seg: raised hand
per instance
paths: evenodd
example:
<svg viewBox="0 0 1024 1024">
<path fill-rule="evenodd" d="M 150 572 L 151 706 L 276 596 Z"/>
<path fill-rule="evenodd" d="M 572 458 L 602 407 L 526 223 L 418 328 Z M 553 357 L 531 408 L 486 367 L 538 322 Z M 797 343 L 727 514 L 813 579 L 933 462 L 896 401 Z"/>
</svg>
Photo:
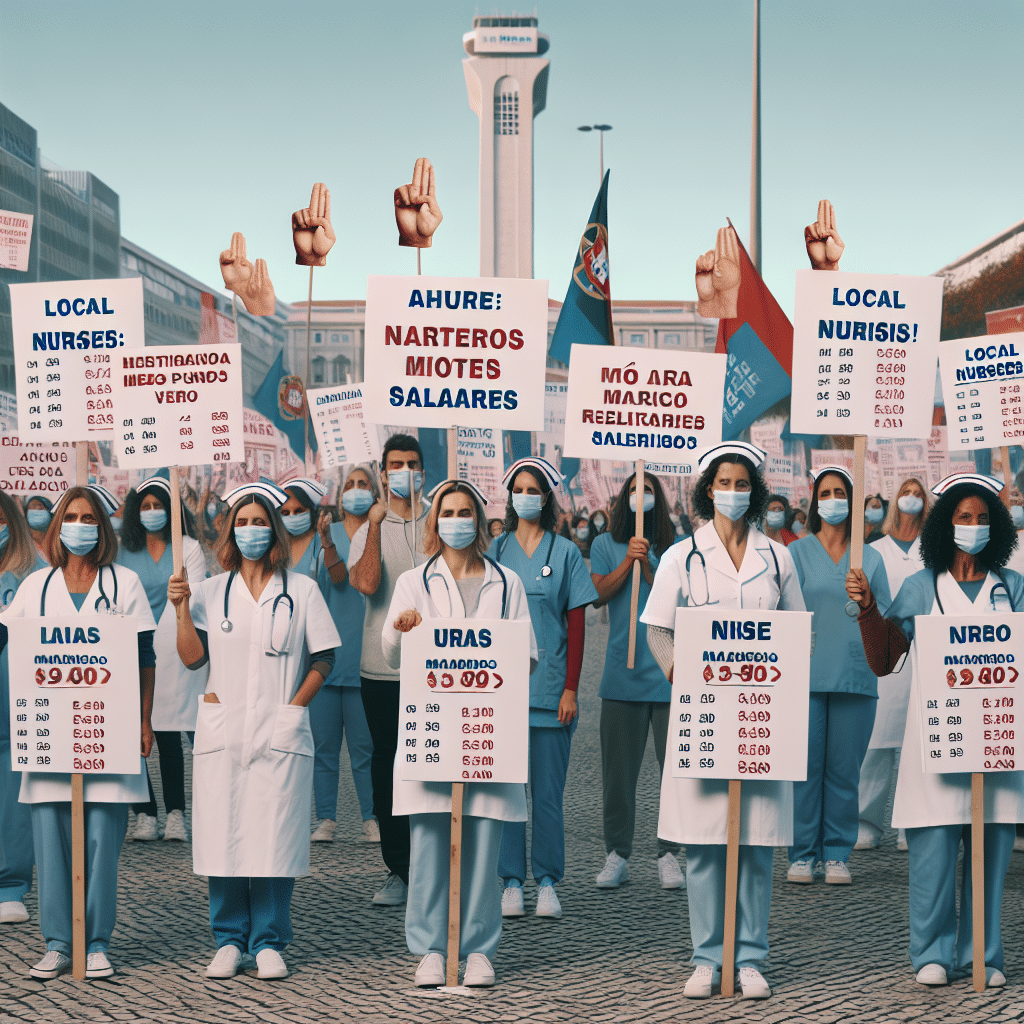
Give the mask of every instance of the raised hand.
<svg viewBox="0 0 1024 1024">
<path fill-rule="evenodd" d="M 321 511 L 317 521 L 317 529 L 322 543 L 324 547 L 332 547 L 334 544 L 330 530 L 333 520 L 330 511 Z"/>
<path fill-rule="evenodd" d="M 399 245 L 422 248 L 431 246 L 433 234 L 443 218 L 436 199 L 433 167 L 427 158 L 419 158 L 416 162 L 411 184 L 399 186 L 394 193 L 396 223 L 399 231 Z"/>
<path fill-rule="evenodd" d="M 847 574 L 845 580 L 845 586 L 848 597 L 863 609 L 869 607 L 872 600 L 872 595 L 866 575 L 862 569 L 850 569 Z"/>
<path fill-rule="evenodd" d="M 741 276 L 738 240 L 732 227 L 725 227 L 718 230 L 715 249 L 698 258 L 696 263 L 695 282 L 698 295 L 698 313 L 703 317 L 734 318 L 737 314 L 737 300 Z"/>
<path fill-rule="evenodd" d="M 246 244 L 244 236 L 239 232 L 235 232 L 232 236 L 230 248 L 222 252 L 219 259 L 224 284 L 227 289 L 234 292 L 244 299 L 244 293 L 253 272 L 253 267 L 246 257 Z"/>
<path fill-rule="evenodd" d="M 330 192 L 323 183 L 315 183 L 312 189 L 311 201 L 308 208 L 296 211 L 292 216 L 293 242 L 296 254 L 295 264 L 309 266 L 325 266 L 326 256 L 337 240 L 331 222 L 331 203 Z"/>
<path fill-rule="evenodd" d="M 834 208 L 828 200 L 820 200 L 818 206 L 817 221 L 805 227 L 805 242 L 808 256 L 813 269 L 820 270 L 838 271 L 840 258 L 843 254 L 845 246 L 836 229 Z"/>
<path fill-rule="evenodd" d="M 419 612 L 414 609 L 407 609 L 399 614 L 393 624 L 395 629 L 400 632 L 405 633 L 409 632 L 423 621 Z"/>
<path fill-rule="evenodd" d="M 271 316 L 277 304 L 274 295 L 274 287 L 271 283 L 266 260 L 257 260 L 242 298 L 246 309 L 254 316 Z"/>
</svg>

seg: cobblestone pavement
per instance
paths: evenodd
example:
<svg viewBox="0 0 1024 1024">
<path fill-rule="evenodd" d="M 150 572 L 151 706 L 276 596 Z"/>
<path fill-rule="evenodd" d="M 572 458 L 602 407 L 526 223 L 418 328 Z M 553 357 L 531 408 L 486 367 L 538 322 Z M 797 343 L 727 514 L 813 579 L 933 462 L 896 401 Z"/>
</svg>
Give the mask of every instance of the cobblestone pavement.
<svg viewBox="0 0 1024 1024">
<path fill-rule="evenodd" d="M 767 974 L 776 994 L 765 1003 L 683 1000 L 681 993 L 690 953 L 685 893 L 659 889 L 654 861 L 658 771 L 650 744 L 642 776 L 632 881 L 620 890 L 597 890 L 592 883 L 604 860 L 600 807 L 599 701 L 596 694 L 607 628 L 593 623 L 588 632 L 581 725 L 575 737 L 566 800 L 568 871 L 558 890 L 565 914 L 560 921 L 527 917 L 507 923 L 496 961 L 497 987 L 468 996 L 418 992 L 411 983 L 416 961 L 405 948 L 402 908 L 374 908 L 369 899 L 385 878 L 377 846 L 364 843 L 347 763 L 342 766 L 341 818 L 333 844 L 313 844 L 312 873 L 296 883 L 293 907 L 294 942 L 285 954 L 292 975 L 284 981 L 260 982 L 253 969 L 232 981 L 208 982 L 202 974 L 214 951 L 208 925 L 205 880 L 192 874 L 189 846 L 176 843 L 126 843 L 121 859 L 119 915 L 110 954 L 118 973 L 108 981 L 76 982 L 67 975 L 46 984 L 30 979 L 26 971 L 42 952 L 34 888 L 26 900 L 32 916 L 30 923 L 0 928 L 0 1021 L 295 1022 L 348 1020 L 412 1022 L 727 1021 L 861 1022 L 930 1021 L 986 1022 L 1024 1020 L 1024 855 L 1015 855 L 1006 886 L 1003 933 L 1007 954 L 1007 988 L 977 996 L 966 976 L 937 991 L 916 985 L 907 956 L 907 856 L 896 851 L 893 832 L 878 851 L 852 854 L 853 886 L 787 886 L 784 851 L 777 851 Z M 533 908 L 533 883 L 527 885 L 527 907 Z"/>
</svg>

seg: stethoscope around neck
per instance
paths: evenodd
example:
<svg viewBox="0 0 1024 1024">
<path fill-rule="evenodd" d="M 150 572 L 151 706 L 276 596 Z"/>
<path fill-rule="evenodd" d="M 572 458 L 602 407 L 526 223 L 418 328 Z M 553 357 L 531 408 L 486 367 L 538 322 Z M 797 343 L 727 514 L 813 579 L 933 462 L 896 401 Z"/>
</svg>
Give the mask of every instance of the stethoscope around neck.
<svg viewBox="0 0 1024 1024">
<path fill-rule="evenodd" d="M 553 570 L 550 564 L 555 538 L 554 532 L 550 532 L 548 546 L 540 576 L 546 579 L 552 575 Z M 499 562 L 506 543 L 511 534 L 506 533 L 499 543 L 496 553 L 496 557 L 495 565 Z"/>
<path fill-rule="evenodd" d="M 94 604 L 94 611 L 101 614 L 100 603 L 105 602 L 104 614 L 117 614 L 118 583 L 113 565 L 99 566 L 97 580 L 99 588 L 99 595 Z M 45 615 L 45 604 L 48 587 L 51 580 L 60 567 L 56 567 L 51 570 L 44 583 L 40 599 L 40 616 Z M 113 604 L 106 594 L 103 585 L 103 568 L 109 568 L 112 576 L 114 585 L 113 594 Z"/>
<path fill-rule="evenodd" d="M 695 536 L 691 535 L 691 548 L 686 557 L 684 565 L 690 602 L 694 607 L 701 607 L 719 602 L 710 602 L 710 586 L 707 571 L 705 556 L 696 545 Z M 705 598 L 702 602 L 696 601 L 693 596 L 694 592 L 691 574 L 691 563 L 694 556 L 698 557 L 704 578 Z M 772 557 L 775 567 L 774 579 L 781 595 L 781 574 L 777 556 L 769 543 L 768 549 Z"/>
<path fill-rule="evenodd" d="M 287 573 L 283 570 L 281 574 L 282 584 L 282 593 L 275 597 L 271 609 L 270 642 L 270 649 L 263 652 L 270 657 L 288 655 L 287 638 L 290 633 L 291 622 L 294 612 L 294 601 L 287 591 Z M 286 601 L 288 612 L 288 628 L 285 632 L 285 646 L 281 648 L 276 647 L 274 641 L 276 617 L 279 605 Z M 233 627 L 229 613 L 229 601 L 231 588 L 234 578 L 239 574 L 234 569 L 229 575 L 225 588 L 224 599 L 224 618 L 220 627 L 224 633 L 232 633 Z"/>
<path fill-rule="evenodd" d="M 428 560 L 423 569 L 423 580 L 426 593 L 430 597 L 430 579 L 440 578 L 445 585 L 448 592 L 450 610 L 452 606 L 450 591 L 446 578 L 439 572 L 428 573 L 442 555 L 440 551 Z M 501 618 L 506 618 L 508 588 L 507 577 L 497 562 L 484 555 L 483 560 L 491 565 L 501 578 L 503 589 L 502 593 Z"/>
<path fill-rule="evenodd" d="M 1015 605 L 1007 584 L 1001 573 L 997 570 L 994 571 L 999 581 L 991 587 L 989 598 L 993 611 L 996 611 L 996 596 L 1000 588 L 1005 593 L 1011 612 L 1016 612 Z M 933 571 L 933 587 L 935 599 L 941 614 L 945 614 L 938 589 L 938 573 Z"/>
</svg>

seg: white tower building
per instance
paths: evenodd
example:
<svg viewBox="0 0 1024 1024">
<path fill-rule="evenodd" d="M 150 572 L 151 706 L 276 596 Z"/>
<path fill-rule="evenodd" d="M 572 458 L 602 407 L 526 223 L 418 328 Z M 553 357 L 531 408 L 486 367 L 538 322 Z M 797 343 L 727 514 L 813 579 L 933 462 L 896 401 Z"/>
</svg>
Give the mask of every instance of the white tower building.
<svg viewBox="0 0 1024 1024">
<path fill-rule="evenodd" d="M 538 32 L 536 16 L 494 16 L 473 18 L 473 30 L 463 36 L 463 46 L 469 57 L 463 61 L 469 104 L 480 121 L 480 277 L 533 278 L 533 118 L 545 108 L 549 61 L 540 57 L 549 49 L 549 38 Z"/>
</svg>

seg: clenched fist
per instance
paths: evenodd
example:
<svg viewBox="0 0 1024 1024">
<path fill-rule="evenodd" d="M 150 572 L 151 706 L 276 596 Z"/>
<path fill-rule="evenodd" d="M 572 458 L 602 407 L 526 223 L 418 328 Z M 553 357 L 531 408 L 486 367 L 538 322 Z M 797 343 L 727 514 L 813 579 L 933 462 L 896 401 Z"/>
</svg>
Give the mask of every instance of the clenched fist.
<svg viewBox="0 0 1024 1024">
<path fill-rule="evenodd" d="M 435 196 L 434 170 L 428 158 L 419 158 L 416 162 L 411 184 L 399 186 L 394 193 L 396 223 L 399 231 L 399 245 L 421 248 L 432 246 L 432 237 L 443 217 Z"/>
<path fill-rule="evenodd" d="M 805 227 L 805 242 L 808 256 L 813 269 L 818 270 L 838 271 L 840 258 L 843 254 L 845 246 L 836 229 L 834 208 L 828 200 L 821 200 L 818 205 L 817 221 Z"/>
<path fill-rule="evenodd" d="M 313 187 L 309 207 L 295 212 L 292 217 L 293 242 L 296 254 L 296 264 L 307 266 L 325 266 L 326 256 L 337 240 L 331 222 L 331 201 L 330 192 L 324 184 L 316 183 Z"/>
<path fill-rule="evenodd" d="M 738 240 L 732 227 L 725 227 L 718 230 L 715 249 L 698 258 L 696 265 L 695 281 L 698 297 L 698 312 L 701 316 L 727 319 L 737 317 L 737 300 L 741 276 Z"/>
</svg>

